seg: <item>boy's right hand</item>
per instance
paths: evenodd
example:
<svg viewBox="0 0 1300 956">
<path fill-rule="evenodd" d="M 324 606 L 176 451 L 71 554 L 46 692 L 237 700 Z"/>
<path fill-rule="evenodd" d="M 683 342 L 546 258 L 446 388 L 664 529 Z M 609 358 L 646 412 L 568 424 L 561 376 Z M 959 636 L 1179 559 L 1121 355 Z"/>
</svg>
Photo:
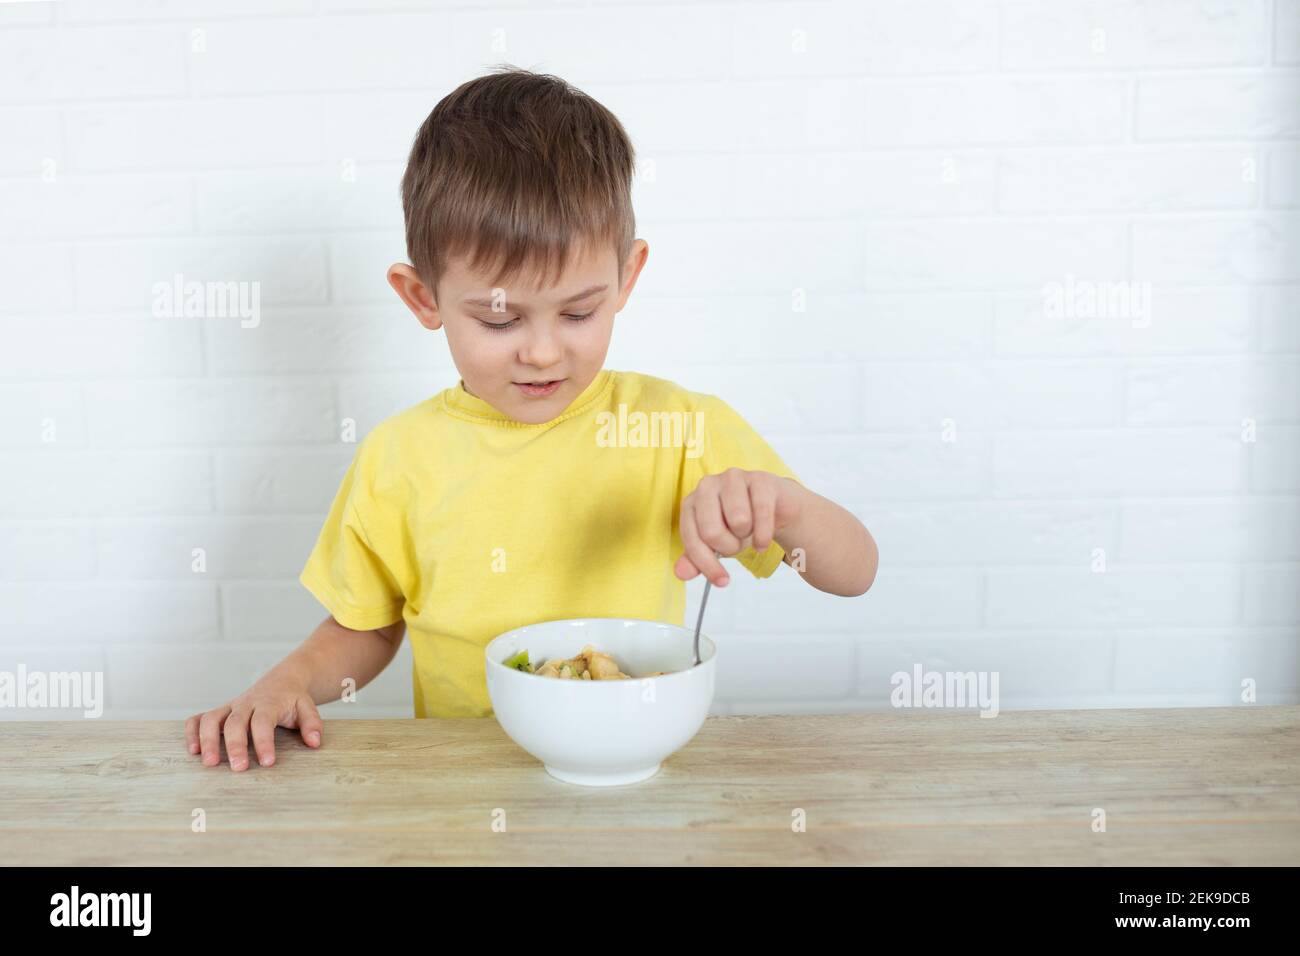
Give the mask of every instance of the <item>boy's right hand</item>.
<svg viewBox="0 0 1300 956">
<path fill-rule="evenodd" d="M 223 738 L 232 772 L 248 768 L 248 737 L 251 732 L 256 753 L 262 766 L 271 766 L 275 760 L 274 748 L 276 726 L 300 730 L 304 741 L 309 747 L 320 748 L 323 722 L 311 695 L 297 682 L 266 677 L 227 705 L 188 718 L 186 722 L 186 738 L 189 754 L 202 754 L 203 765 L 216 766 L 221 762 L 221 745 Z"/>
</svg>

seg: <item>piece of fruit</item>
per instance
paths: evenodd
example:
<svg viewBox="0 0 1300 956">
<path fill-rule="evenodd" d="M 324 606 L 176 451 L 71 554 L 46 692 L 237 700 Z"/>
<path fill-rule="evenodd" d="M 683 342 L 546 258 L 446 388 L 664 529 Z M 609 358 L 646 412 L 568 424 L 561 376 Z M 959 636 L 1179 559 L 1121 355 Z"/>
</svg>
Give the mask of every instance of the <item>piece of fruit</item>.
<svg viewBox="0 0 1300 956">
<path fill-rule="evenodd" d="M 503 662 L 504 666 L 529 673 L 533 672 L 533 668 L 529 660 L 528 650 L 524 649 L 513 655 Z"/>
</svg>

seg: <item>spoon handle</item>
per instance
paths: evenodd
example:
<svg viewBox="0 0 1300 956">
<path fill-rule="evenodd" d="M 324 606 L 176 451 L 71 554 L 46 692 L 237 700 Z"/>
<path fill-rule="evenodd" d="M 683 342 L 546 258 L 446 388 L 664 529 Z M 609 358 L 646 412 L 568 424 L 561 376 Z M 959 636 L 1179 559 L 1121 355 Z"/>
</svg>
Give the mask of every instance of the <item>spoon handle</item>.
<svg viewBox="0 0 1300 956">
<path fill-rule="evenodd" d="M 706 582 L 703 593 L 694 635 L 694 665 L 697 666 L 702 662 L 700 657 L 699 640 L 704 613 L 708 597 L 711 587 L 711 581 L 706 578 Z M 716 551 L 714 553 L 715 557 L 720 557 L 720 552 Z"/>
</svg>

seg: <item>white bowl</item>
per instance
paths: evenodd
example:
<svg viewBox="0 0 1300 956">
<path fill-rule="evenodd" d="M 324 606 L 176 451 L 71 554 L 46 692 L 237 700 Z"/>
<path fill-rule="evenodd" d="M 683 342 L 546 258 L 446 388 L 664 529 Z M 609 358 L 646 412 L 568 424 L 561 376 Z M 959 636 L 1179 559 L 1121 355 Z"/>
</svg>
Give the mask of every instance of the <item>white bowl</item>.
<svg viewBox="0 0 1300 956">
<path fill-rule="evenodd" d="M 624 785 L 645 780 L 660 770 L 661 762 L 692 739 L 708 715 L 714 694 L 716 647 L 703 633 L 700 637 L 701 664 L 694 667 L 693 640 L 695 630 L 661 622 L 619 618 L 587 618 L 542 622 L 512 630 L 495 637 L 486 647 L 486 682 L 494 713 L 505 732 L 527 752 L 540 759 L 551 776 L 570 783 L 592 786 Z M 622 671 L 634 679 L 594 681 L 543 677 L 506 667 L 503 662 L 520 650 L 527 650 L 534 666 L 546 659 L 577 656 L 586 644 L 613 656 Z M 672 671 L 663 676 L 643 677 L 653 671 Z"/>
</svg>

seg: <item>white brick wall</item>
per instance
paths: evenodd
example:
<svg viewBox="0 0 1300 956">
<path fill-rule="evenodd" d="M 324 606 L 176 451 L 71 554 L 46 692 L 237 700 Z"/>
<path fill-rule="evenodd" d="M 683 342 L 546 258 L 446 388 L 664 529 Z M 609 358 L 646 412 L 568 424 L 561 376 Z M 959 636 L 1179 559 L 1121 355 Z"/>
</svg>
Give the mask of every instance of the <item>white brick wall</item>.
<svg viewBox="0 0 1300 956">
<path fill-rule="evenodd" d="M 109 717 L 181 716 L 225 701 L 302 639 L 324 614 L 295 579 L 354 447 L 338 440 L 339 419 L 354 418 L 361 430 L 456 380 L 445 346 L 407 315 L 384 282 L 384 268 L 403 255 L 397 184 L 411 135 L 438 97 L 501 60 L 566 76 L 619 114 L 639 149 L 638 221 L 652 252 L 634 299 L 618 321 L 608 366 L 644 370 L 726 398 L 761 430 L 813 488 L 854 509 L 878 537 L 884 562 L 871 594 L 851 601 L 818 594 L 784 568 L 765 583 L 740 575 L 710 600 L 708 626 L 724 648 L 717 712 L 838 711 L 887 706 L 892 673 L 913 668 L 998 671 L 1002 707 L 1232 704 L 1250 677 L 1264 703 L 1300 697 L 1300 0 L 969 0 L 772 3 L 563 2 L 482 4 L 300 0 L 179 3 L 90 0 L 0 6 L 0 670 L 105 670 Z M 151 287 L 173 277 L 260 282 L 262 320 L 153 318 Z M 1044 289 L 1072 282 L 1149 284 L 1151 316 L 1052 314 Z M 353 707 L 330 706 L 331 716 L 410 714 L 408 650 Z M 191 548 L 206 548 L 207 572 L 191 572 Z"/>
</svg>

